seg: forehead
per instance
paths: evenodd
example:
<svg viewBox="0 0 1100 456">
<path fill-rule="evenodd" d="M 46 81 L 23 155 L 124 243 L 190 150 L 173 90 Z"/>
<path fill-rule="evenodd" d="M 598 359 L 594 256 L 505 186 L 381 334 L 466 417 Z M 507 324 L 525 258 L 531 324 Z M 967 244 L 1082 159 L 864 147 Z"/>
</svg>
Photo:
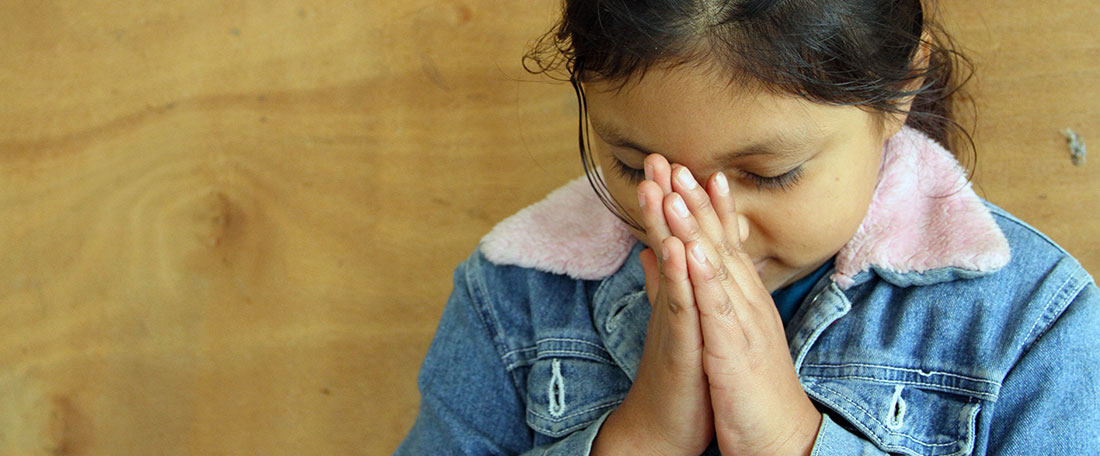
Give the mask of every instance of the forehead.
<svg viewBox="0 0 1100 456">
<path fill-rule="evenodd" d="M 654 69 L 622 86 L 612 83 L 590 83 L 584 85 L 589 116 L 596 134 L 607 133 L 617 135 L 682 162 L 689 156 L 697 160 L 763 143 L 796 146 L 866 126 L 868 114 L 857 108 L 821 105 L 792 95 L 778 94 L 755 87 L 732 83 L 730 78 L 696 67 L 683 66 L 670 69 Z"/>
</svg>

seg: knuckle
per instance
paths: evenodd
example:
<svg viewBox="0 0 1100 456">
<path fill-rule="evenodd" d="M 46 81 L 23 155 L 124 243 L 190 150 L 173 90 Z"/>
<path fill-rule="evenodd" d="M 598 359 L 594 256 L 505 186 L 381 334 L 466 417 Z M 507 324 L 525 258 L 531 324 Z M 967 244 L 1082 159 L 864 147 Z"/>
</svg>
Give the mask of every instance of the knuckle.
<svg viewBox="0 0 1100 456">
<path fill-rule="evenodd" d="M 694 197 L 696 210 L 706 212 L 713 211 L 713 206 L 708 197 L 704 196 L 699 198 L 697 194 L 696 197 Z"/>
<path fill-rule="evenodd" d="M 717 300 L 713 305 L 707 307 L 708 312 L 706 312 L 706 316 L 713 317 L 719 317 L 723 318 L 728 317 L 733 314 L 734 309 L 732 303 L 728 297 L 724 296 Z"/>
<path fill-rule="evenodd" d="M 733 307 L 732 303 L 728 297 L 721 300 L 716 308 L 719 315 L 726 316 L 733 314 Z"/>
<path fill-rule="evenodd" d="M 666 304 L 670 312 L 677 314 L 681 313 L 687 309 L 688 307 L 683 301 L 675 297 L 669 296 L 666 300 Z"/>
<path fill-rule="evenodd" d="M 723 264 L 718 267 L 716 267 L 713 276 L 711 277 L 711 281 L 723 284 L 728 283 L 732 278 L 732 277 L 729 271 Z"/>
<path fill-rule="evenodd" d="M 724 239 L 717 243 L 716 248 L 720 256 L 727 258 L 736 256 L 740 253 L 728 240 Z"/>
<path fill-rule="evenodd" d="M 700 225 L 696 222 L 692 221 L 694 222 L 689 223 L 685 230 L 688 238 L 694 240 L 700 239 L 702 233 Z"/>
</svg>

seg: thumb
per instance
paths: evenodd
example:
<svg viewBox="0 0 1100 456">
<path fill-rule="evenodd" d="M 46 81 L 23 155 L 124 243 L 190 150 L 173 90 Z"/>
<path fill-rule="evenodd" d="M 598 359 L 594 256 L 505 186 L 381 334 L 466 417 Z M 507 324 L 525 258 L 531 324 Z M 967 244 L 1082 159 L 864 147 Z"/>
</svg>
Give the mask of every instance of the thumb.
<svg viewBox="0 0 1100 456">
<path fill-rule="evenodd" d="M 658 293 L 658 285 L 660 281 L 660 274 L 656 256 L 652 249 L 646 248 L 640 254 L 640 261 L 643 268 L 645 279 L 645 286 L 648 298 L 651 304 L 656 301 Z"/>
</svg>

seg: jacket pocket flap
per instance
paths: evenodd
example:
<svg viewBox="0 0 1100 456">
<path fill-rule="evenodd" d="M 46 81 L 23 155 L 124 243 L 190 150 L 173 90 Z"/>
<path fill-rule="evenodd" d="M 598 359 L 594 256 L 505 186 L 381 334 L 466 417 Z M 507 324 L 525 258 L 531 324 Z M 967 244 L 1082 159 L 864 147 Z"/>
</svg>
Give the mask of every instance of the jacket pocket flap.
<svg viewBox="0 0 1100 456">
<path fill-rule="evenodd" d="M 847 420 L 850 425 L 884 451 L 915 455 L 967 455 L 973 450 L 976 418 L 981 406 L 979 398 L 965 393 L 945 392 L 935 387 L 923 387 L 919 384 L 889 381 L 858 380 L 815 377 L 803 377 L 803 386 L 809 395 Z"/>
<path fill-rule="evenodd" d="M 527 380 L 527 399 L 526 422 L 535 431 L 558 439 L 589 425 L 609 410 L 621 403 L 630 387 L 630 381 L 619 367 L 585 358 L 570 356 L 554 356 L 537 359 L 532 365 Z"/>
</svg>

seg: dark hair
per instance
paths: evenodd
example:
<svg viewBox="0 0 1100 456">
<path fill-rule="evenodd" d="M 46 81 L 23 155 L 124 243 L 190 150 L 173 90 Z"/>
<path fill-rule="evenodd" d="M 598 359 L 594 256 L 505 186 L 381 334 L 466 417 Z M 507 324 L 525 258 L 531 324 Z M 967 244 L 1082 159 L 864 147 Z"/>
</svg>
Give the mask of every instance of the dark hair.
<svg viewBox="0 0 1100 456">
<path fill-rule="evenodd" d="M 969 60 L 955 50 L 949 36 L 928 16 L 919 0 L 564 0 L 561 20 L 524 55 L 524 67 L 534 75 L 564 69 L 577 94 L 580 116 L 578 137 L 582 161 L 590 182 L 604 204 L 629 225 L 642 229 L 635 221 L 625 219 L 595 171 L 596 165 L 586 146 L 587 108 L 581 83 L 602 81 L 618 83 L 618 89 L 656 65 L 709 64 L 742 82 L 756 82 L 768 90 L 793 94 L 824 104 L 859 106 L 882 113 L 909 113 L 906 123 L 952 149 L 962 137 L 973 151 L 973 140 L 956 118 L 954 100 L 969 101 L 959 90 L 972 74 Z M 911 97 L 913 103 L 906 112 L 897 106 Z M 928 57 L 916 63 L 923 45 Z M 966 74 L 956 74 L 961 65 Z"/>
</svg>

